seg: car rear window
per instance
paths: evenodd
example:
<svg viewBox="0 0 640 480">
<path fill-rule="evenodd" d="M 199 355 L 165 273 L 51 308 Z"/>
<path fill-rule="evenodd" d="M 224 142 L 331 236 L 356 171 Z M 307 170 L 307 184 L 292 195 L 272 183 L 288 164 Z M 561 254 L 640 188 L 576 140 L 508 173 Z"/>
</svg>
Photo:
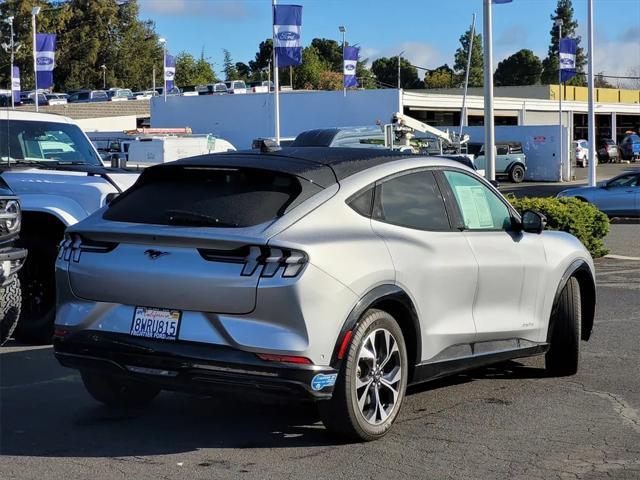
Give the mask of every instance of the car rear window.
<svg viewBox="0 0 640 480">
<path fill-rule="evenodd" d="M 318 186 L 296 176 L 274 171 L 246 168 L 200 167 L 181 166 L 147 170 L 130 190 L 114 200 L 104 214 L 104 219 L 124 222 L 166 225 L 215 227 L 224 228 L 240 228 L 256 225 L 277 219 L 298 204 L 321 190 Z"/>
</svg>

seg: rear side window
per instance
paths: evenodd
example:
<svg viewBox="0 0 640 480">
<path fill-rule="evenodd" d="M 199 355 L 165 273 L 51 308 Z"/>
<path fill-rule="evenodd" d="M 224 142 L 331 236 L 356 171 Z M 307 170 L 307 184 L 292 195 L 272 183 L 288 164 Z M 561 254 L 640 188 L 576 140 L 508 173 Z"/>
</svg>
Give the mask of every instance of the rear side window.
<svg viewBox="0 0 640 480">
<path fill-rule="evenodd" d="M 374 187 L 371 187 L 366 190 L 355 195 L 347 202 L 350 207 L 358 213 L 366 217 L 370 217 L 372 209 L 373 204 L 374 192 Z"/>
<path fill-rule="evenodd" d="M 415 229 L 440 231 L 449 230 L 450 226 L 443 198 L 432 171 L 418 171 L 390 179 L 381 183 L 377 189 L 373 215 L 373 219 L 396 225 Z"/>
<path fill-rule="evenodd" d="M 146 170 L 137 183 L 123 195 L 115 199 L 103 215 L 106 220 L 147 224 L 236 228 L 248 227 L 277 219 L 289 209 L 321 190 L 318 186 L 292 175 L 278 172 L 256 169 L 218 168 L 208 167 L 179 167 Z"/>
</svg>

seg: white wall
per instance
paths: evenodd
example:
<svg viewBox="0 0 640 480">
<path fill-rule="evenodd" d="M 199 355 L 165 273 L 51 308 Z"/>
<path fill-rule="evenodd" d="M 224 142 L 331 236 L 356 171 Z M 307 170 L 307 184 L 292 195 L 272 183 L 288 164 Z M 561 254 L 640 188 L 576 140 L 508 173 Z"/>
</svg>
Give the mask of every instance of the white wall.
<svg viewBox="0 0 640 480">
<path fill-rule="evenodd" d="M 120 116 L 110 117 L 90 118 L 80 119 L 74 120 L 84 132 L 121 132 L 125 130 L 131 130 L 137 128 L 137 118 L 134 114 L 130 116 Z"/>
<path fill-rule="evenodd" d="M 557 125 L 513 126 L 495 126 L 495 136 L 496 142 L 505 141 L 521 141 L 527 160 L 527 169 L 525 175 L 525 180 L 538 181 L 561 181 L 558 137 L 559 129 Z M 484 126 L 475 126 L 473 127 L 465 127 L 464 132 L 470 135 L 471 142 L 484 143 Z M 563 142 L 565 158 L 569 158 L 568 127 L 563 128 Z"/>
<path fill-rule="evenodd" d="M 166 104 L 163 97 L 154 97 L 151 102 L 151 127 L 191 127 L 194 133 L 211 133 L 229 141 L 238 149 L 250 148 L 252 140 L 259 137 L 274 137 L 273 94 L 252 93 L 243 95 L 181 96 L 168 96 Z M 397 89 L 348 91 L 345 98 L 342 91 L 307 91 L 283 92 L 280 96 L 281 137 L 294 137 L 300 132 L 311 129 L 341 126 L 353 126 L 374 125 L 378 119 L 383 123 L 388 123 L 393 113 L 401 110 L 400 96 Z"/>
</svg>

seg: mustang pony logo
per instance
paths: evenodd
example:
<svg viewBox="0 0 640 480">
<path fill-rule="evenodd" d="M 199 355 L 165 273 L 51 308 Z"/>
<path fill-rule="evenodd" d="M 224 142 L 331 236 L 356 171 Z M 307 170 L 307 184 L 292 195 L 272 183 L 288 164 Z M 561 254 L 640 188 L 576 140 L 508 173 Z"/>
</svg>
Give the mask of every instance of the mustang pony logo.
<svg viewBox="0 0 640 480">
<path fill-rule="evenodd" d="M 169 255 L 169 252 L 165 252 L 151 249 L 149 249 L 144 252 L 145 256 L 146 254 L 151 260 L 155 260 L 163 256 Z"/>
</svg>

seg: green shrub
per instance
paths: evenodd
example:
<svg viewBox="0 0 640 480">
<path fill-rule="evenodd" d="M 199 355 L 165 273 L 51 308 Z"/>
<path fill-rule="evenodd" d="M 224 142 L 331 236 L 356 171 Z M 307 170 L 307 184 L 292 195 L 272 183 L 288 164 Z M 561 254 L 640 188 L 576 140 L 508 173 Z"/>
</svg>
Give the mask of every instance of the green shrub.
<svg viewBox="0 0 640 480">
<path fill-rule="evenodd" d="M 566 231 L 578 238 L 585 246 L 594 258 L 606 255 L 608 251 L 604 244 L 603 240 L 609 232 L 609 218 L 592 204 L 571 197 L 557 198 L 516 198 L 510 194 L 507 199 L 521 215 L 526 210 L 535 210 L 545 215 L 548 221 L 547 229 Z"/>
</svg>

